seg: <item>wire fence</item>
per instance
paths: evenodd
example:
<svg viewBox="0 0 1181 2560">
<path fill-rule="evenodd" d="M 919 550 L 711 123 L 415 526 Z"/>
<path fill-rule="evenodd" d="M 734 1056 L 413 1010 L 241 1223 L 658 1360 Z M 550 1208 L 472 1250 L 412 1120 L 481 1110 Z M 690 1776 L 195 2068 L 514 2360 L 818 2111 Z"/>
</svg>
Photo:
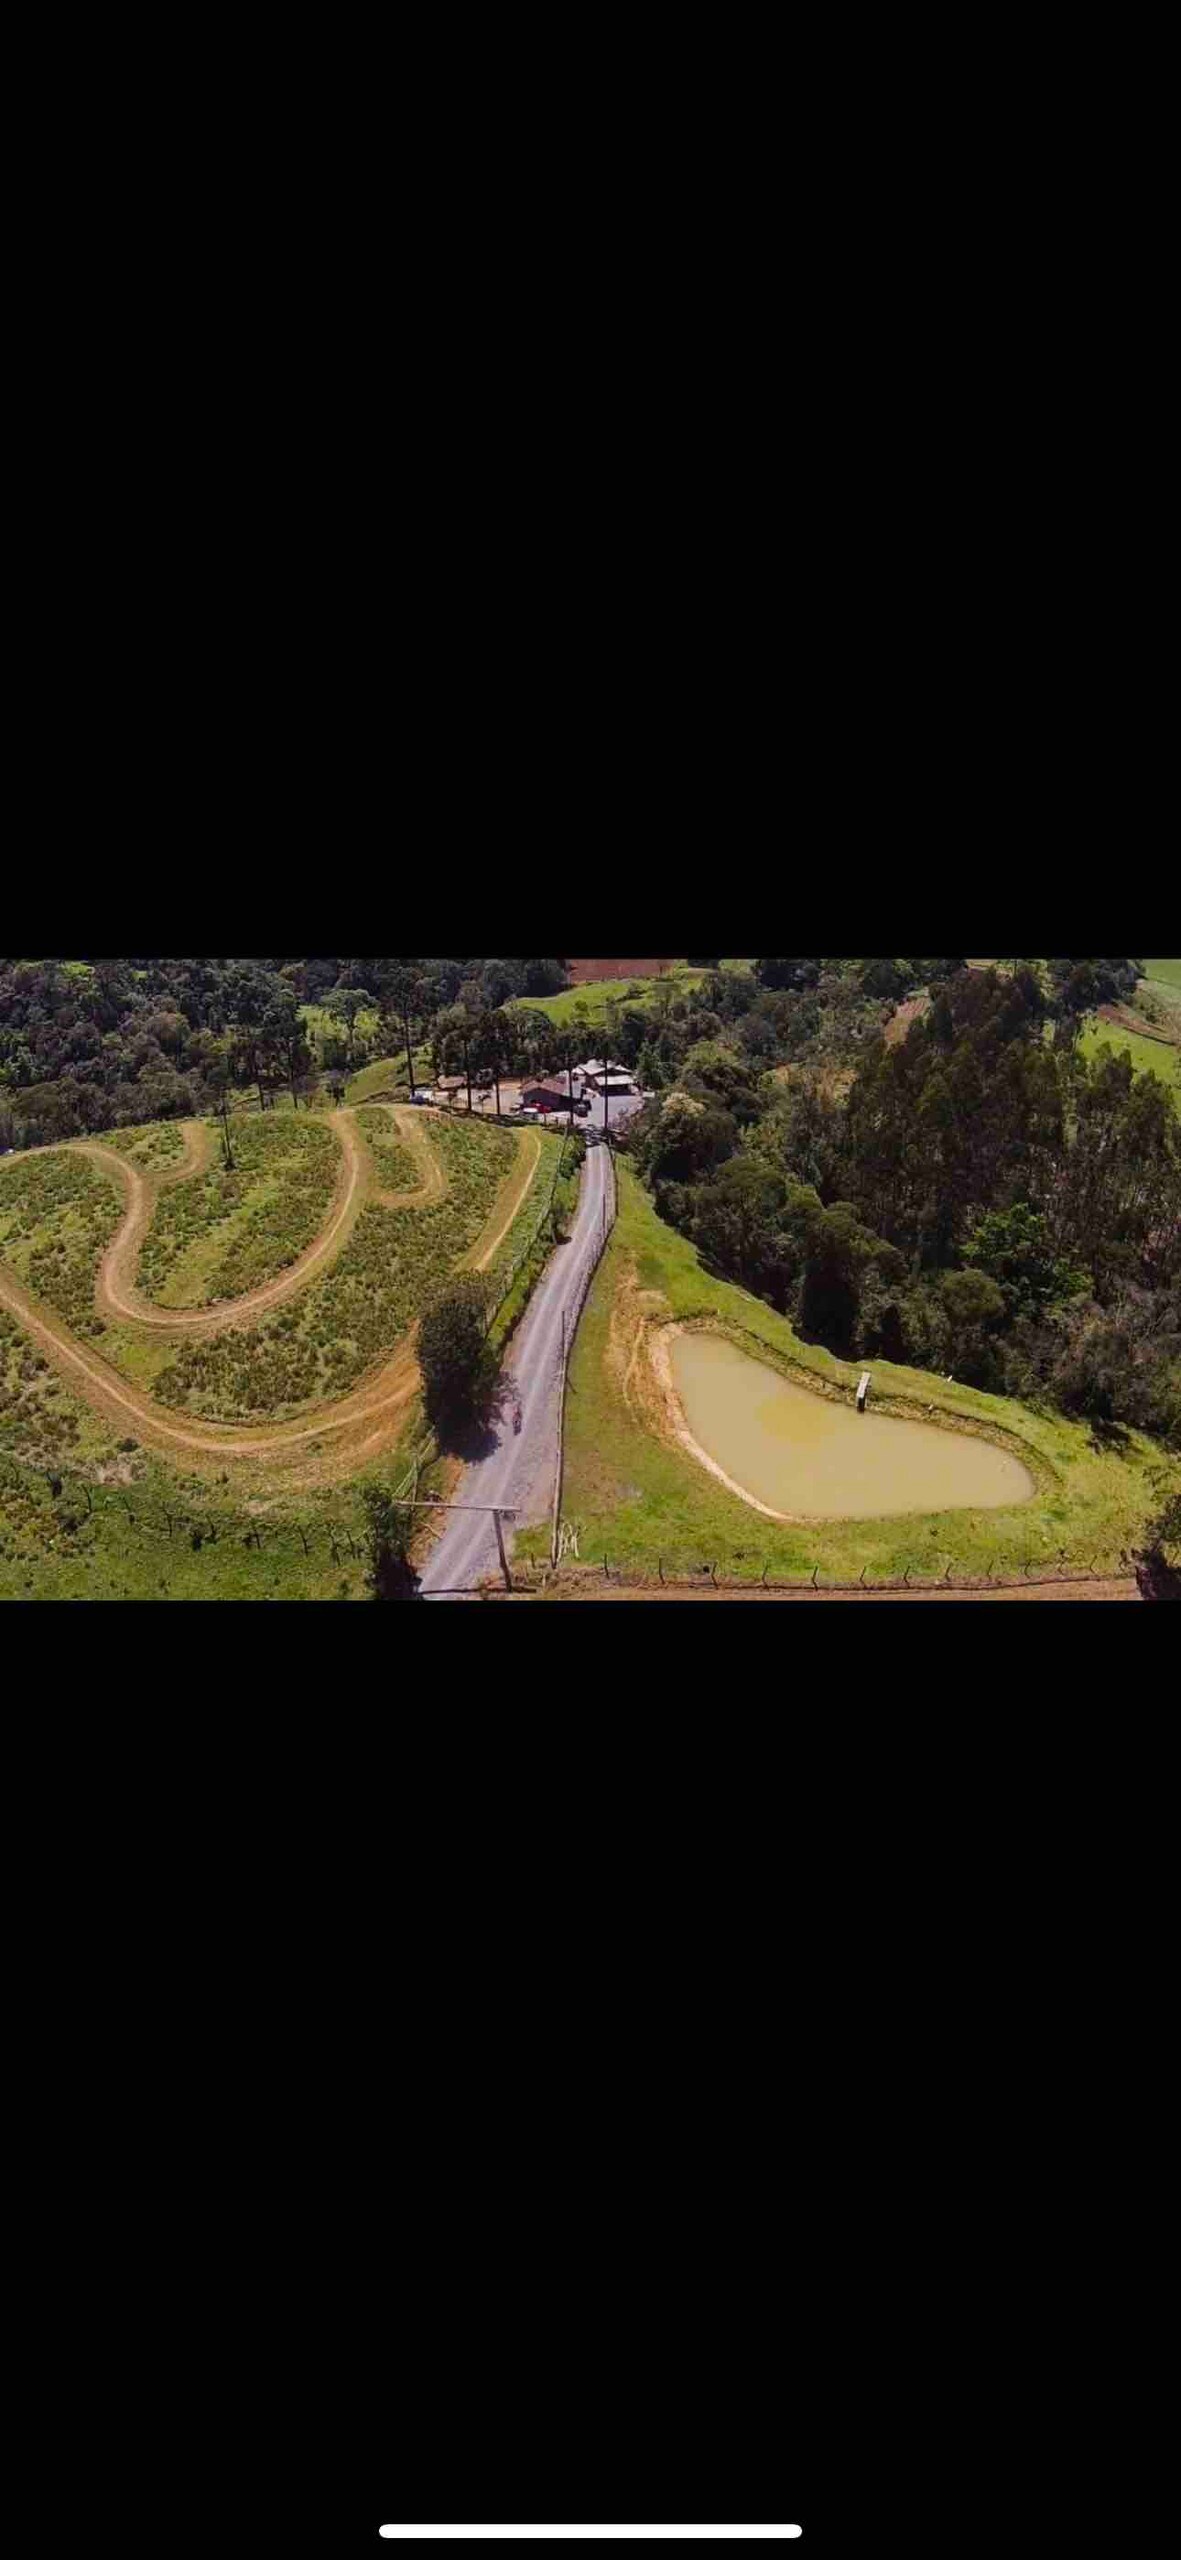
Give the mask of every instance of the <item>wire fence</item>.
<svg viewBox="0 0 1181 2560">
<path fill-rule="evenodd" d="M 96 1483 L 65 1468 L 35 1469 L 25 1465 L 21 1470 L 24 1510 L 35 1510 L 46 1527 L 67 1543 L 86 1532 L 87 1523 L 120 1513 L 127 1527 L 168 1547 L 187 1545 L 193 1552 L 227 1543 L 302 1555 L 327 1554 L 339 1562 L 360 1559 L 364 1551 L 354 1523 L 339 1517 L 323 1520 L 256 1514 L 216 1499 L 204 1502 L 186 1491 L 169 1498 L 133 1479 L 125 1484 Z"/>
<path fill-rule="evenodd" d="M 900 1575 L 872 1576 L 867 1566 L 857 1578 L 826 1576 L 818 1564 L 792 1576 L 772 1572 L 768 1565 L 761 1574 L 737 1575 L 707 1561 L 692 1569 L 678 1561 L 658 1559 L 655 1570 L 610 1560 L 609 1550 L 594 1558 L 582 1551 L 579 1524 L 563 1522 L 549 1562 L 514 1559 L 513 1586 L 540 1592 L 555 1585 L 591 1594 L 608 1583 L 628 1589 L 699 1593 L 704 1589 L 735 1593 L 828 1594 L 854 1597 L 895 1593 L 919 1597 L 945 1592 L 982 1592 L 1136 1579 L 1136 1565 L 1126 1553 L 1106 1562 L 1097 1555 L 1087 1562 L 1050 1569 L 1001 1561 L 982 1571 L 957 1572 L 949 1565 L 940 1576 L 905 1568 Z"/>
</svg>

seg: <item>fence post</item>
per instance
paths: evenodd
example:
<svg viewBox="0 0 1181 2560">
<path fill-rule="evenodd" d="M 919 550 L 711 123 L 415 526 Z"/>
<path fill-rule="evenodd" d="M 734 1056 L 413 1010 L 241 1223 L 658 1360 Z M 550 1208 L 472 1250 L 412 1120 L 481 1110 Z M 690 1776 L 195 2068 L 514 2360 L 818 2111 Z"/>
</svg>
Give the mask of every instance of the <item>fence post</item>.
<svg viewBox="0 0 1181 2560">
<path fill-rule="evenodd" d="M 818 1566 L 813 1566 L 812 1585 L 814 1590 L 817 1586 Z"/>
<path fill-rule="evenodd" d="M 715 1590 L 717 1587 L 716 1564 L 711 1564 L 710 1569 L 712 1579 Z"/>
<path fill-rule="evenodd" d="M 864 1588 L 866 1570 L 866 1566 L 863 1565 L 859 1579 L 860 1586 Z"/>
<path fill-rule="evenodd" d="M 662 1558 L 658 1558 L 658 1569 L 660 1582 L 663 1586 L 664 1581 L 663 1566 Z"/>
<path fill-rule="evenodd" d="M 603 1564 L 605 1577 L 609 1579 L 609 1570 L 607 1556 L 604 1552 Z"/>
<path fill-rule="evenodd" d="M 766 1587 L 767 1575 L 769 1567 L 768 1562 L 765 1562 L 761 1578 L 764 1589 Z"/>
<path fill-rule="evenodd" d="M 904 1572 L 904 1586 L 909 1590 L 910 1576 L 910 1567 L 908 1565 Z"/>
<path fill-rule="evenodd" d="M 950 1559 L 945 1577 L 945 1584 L 950 1588 L 952 1567 Z"/>
</svg>

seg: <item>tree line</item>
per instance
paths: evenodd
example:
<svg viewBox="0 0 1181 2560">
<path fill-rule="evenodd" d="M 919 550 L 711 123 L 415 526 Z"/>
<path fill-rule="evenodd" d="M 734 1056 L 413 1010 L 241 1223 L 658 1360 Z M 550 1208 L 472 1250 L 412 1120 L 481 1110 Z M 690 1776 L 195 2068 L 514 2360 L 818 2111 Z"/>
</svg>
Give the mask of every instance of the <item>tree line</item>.
<svg viewBox="0 0 1181 2560">
<path fill-rule="evenodd" d="M 566 983 L 562 960 L 218 959 L 99 958 L 0 960 L 0 1149 L 50 1143 L 116 1125 L 217 1111 L 233 1091 L 254 1088 L 263 1109 L 285 1088 L 296 1106 L 309 1099 L 322 1066 L 334 1074 L 356 1064 L 358 1017 L 368 1009 L 379 1014 L 382 1037 L 400 1043 L 410 1014 L 421 1029 L 458 1005 L 465 1025 L 503 1007 L 521 994 L 554 992 Z M 320 1005 L 330 1019 L 316 1056 L 300 1009 Z M 458 1053 L 458 1032 L 443 1037 L 447 1058 Z"/>
<path fill-rule="evenodd" d="M 881 1356 L 1088 1417 L 1100 1433 L 1133 1425 L 1181 1447 L 1181 1123 L 1167 1087 L 1116 1051 L 1085 1057 L 1077 1035 L 1098 991 L 1113 997 L 1134 987 L 1140 963 L 1128 960 L 969 970 L 961 963 L 893 963 L 886 997 L 882 963 L 761 962 L 750 980 L 721 974 L 683 1002 L 682 1018 L 636 1028 L 644 1080 L 658 1090 L 624 1141 L 663 1215 L 691 1238 L 707 1264 L 784 1311 L 803 1334 L 844 1356 Z M 882 1035 L 905 981 L 928 988 L 931 1003 L 893 1046 Z"/>
</svg>

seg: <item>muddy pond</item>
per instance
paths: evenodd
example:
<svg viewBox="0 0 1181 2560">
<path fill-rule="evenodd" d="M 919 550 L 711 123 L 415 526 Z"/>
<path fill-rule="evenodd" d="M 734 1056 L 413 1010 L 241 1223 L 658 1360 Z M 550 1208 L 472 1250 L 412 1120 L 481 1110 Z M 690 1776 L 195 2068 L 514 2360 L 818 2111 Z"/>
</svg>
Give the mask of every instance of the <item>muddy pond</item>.
<svg viewBox="0 0 1181 2560">
<path fill-rule="evenodd" d="M 1034 1491 L 1032 1478 L 1016 1456 L 991 1442 L 924 1423 L 901 1420 L 833 1402 L 792 1383 L 721 1336 L 687 1332 L 670 1344 L 672 1373 L 690 1435 L 732 1482 L 769 1509 L 796 1516 L 853 1518 L 962 1508 L 1005 1507 L 1027 1500 Z"/>
</svg>

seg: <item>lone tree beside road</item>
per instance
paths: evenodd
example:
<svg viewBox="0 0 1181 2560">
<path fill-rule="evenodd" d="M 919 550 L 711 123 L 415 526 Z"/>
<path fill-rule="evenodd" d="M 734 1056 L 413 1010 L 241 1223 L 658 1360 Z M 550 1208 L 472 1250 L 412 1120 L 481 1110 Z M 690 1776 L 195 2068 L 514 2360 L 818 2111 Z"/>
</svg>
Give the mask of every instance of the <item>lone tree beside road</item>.
<svg viewBox="0 0 1181 2560">
<path fill-rule="evenodd" d="M 454 1433 L 488 1417 L 499 1371 L 498 1358 L 486 1339 L 488 1284 L 481 1275 L 467 1274 L 456 1281 L 421 1322 L 418 1351 L 427 1417 L 440 1434 Z"/>
<path fill-rule="evenodd" d="M 386 1486 L 369 1484 L 363 1490 L 366 1524 L 366 1585 L 374 1600 L 402 1600 L 415 1597 L 418 1578 L 409 1560 L 409 1544 L 413 1533 L 414 1513 L 396 1502 Z"/>
</svg>

